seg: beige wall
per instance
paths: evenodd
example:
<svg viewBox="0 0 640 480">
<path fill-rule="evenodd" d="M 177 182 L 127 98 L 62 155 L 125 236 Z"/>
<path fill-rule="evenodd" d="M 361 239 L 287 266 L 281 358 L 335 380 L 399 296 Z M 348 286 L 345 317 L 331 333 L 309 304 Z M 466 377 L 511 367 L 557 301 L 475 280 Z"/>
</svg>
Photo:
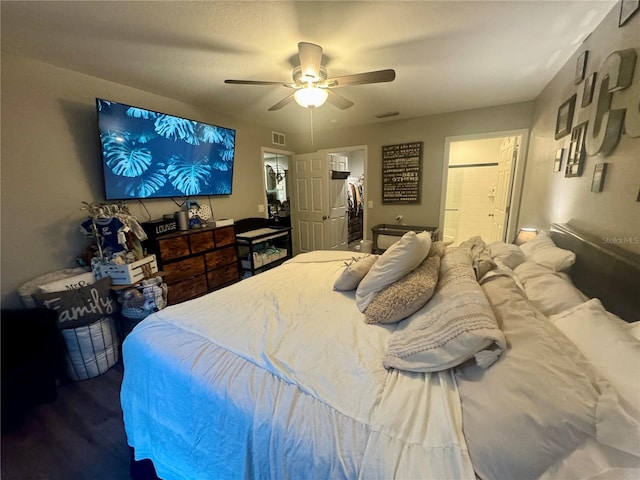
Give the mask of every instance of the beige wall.
<svg viewBox="0 0 640 480">
<path fill-rule="evenodd" d="M 315 132 L 313 146 L 310 142 L 310 134 L 296 135 L 288 135 L 288 148 L 301 153 L 357 145 L 368 145 L 368 162 L 365 180 L 367 200 L 374 202 L 374 208 L 367 210 L 367 220 L 369 228 L 381 223 L 394 223 L 395 216 L 402 213 L 405 224 L 435 226 L 439 225 L 445 143 L 445 137 L 477 134 L 529 128 L 533 112 L 533 102 L 522 103 L 404 120 L 390 121 L 359 127 Z M 421 194 L 421 203 L 417 205 L 382 205 L 381 149 L 382 145 L 423 141 L 423 160 Z M 364 236 L 370 236 L 369 230 Z"/>
<path fill-rule="evenodd" d="M 547 229 L 552 222 L 569 223 L 602 237 L 602 242 L 616 242 L 621 248 L 640 253 L 640 203 L 636 201 L 640 187 L 640 139 L 623 135 L 618 145 L 609 156 L 587 157 L 584 173 L 581 177 L 565 178 L 563 173 L 553 173 L 553 166 L 556 150 L 563 147 L 568 148 L 570 136 L 554 141 L 557 108 L 574 93 L 578 94 L 574 126 L 588 120 L 591 107 L 581 108 L 583 82 L 575 86 L 574 80 L 577 58 L 584 50 L 589 50 L 586 77 L 598 70 L 607 57 L 615 51 L 634 47 L 640 57 L 640 14 L 636 14 L 623 28 L 618 28 L 619 4 L 610 13 L 542 92 L 536 101 L 520 216 L 520 225 L 528 225 Z M 612 108 L 627 108 L 631 106 L 632 89 L 636 88 L 635 105 L 635 116 L 639 116 L 640 80 L 640 58 L 636 62 L 632 87 L 614 94 Z M 602 162 L 609 162 L 603 191 L 595 194 L 590 191 L 595 164 Z"/>
<path fill-rule="evenodd" d="M 79 225 L 87 216 L 80 210 L 81 202 L 104 202 L 95 108 L 95 97 L 105 98 L 237 129 L 237 147 L 232 196 L 211 198 L 214 215 L 218 218 L 242 218 L 259 215 L 257 206 L 264 203 L 261 174 L 262 170 L 261 146 L 270 144 L 270 130 L 241 123 L 232 118 L 205 111 L 183 103 L 93 77 L 7 54 L 2 52 L 2 96 L 1 129 L 2 133 L 1 198 L 1 283 L 3 307 L 21 306 L 16 290 L 23 283 L 44 273 L 75 266 L 74 259 L 90 242 L 80 234 Z M 153 218 L 179 210 L 174 202 L 162 199 L 143 202 Z M 149 220 L 147 213 L 139 203 L 129 202 L 132 213 L 142 221 Z"/>
</svg>

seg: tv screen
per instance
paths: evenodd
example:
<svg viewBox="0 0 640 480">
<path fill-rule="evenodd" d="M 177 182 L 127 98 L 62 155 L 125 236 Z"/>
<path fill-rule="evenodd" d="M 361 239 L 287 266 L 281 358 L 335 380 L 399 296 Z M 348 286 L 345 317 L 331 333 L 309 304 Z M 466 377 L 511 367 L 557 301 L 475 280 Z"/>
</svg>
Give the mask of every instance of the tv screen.
<svg viewBox="0 0 640 480">
<path fill-rule="evenodd" d="M 203 123 L 124 104 L 97 98 L 96 100 L 104 176 L 105 196 L 107 200 L 112 200 L 221 195 L 230 195 L 232 191 L 233 167 L 235 148 L 235 130 Z"/>
</svg>

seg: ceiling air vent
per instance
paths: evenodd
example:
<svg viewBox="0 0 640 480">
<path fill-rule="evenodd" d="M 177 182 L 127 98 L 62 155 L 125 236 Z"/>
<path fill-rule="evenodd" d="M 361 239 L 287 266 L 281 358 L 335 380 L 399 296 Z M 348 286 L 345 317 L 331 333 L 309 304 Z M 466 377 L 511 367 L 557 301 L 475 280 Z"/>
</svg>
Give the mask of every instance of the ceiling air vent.
<svg viewBox="0 0 640 480">
<path fill-rule="evenodd" d="M 281 133 L 276 132 L 272 132 L 272 142 L 274 145 L 285 146 L 285 135 Z"/>
</svg>

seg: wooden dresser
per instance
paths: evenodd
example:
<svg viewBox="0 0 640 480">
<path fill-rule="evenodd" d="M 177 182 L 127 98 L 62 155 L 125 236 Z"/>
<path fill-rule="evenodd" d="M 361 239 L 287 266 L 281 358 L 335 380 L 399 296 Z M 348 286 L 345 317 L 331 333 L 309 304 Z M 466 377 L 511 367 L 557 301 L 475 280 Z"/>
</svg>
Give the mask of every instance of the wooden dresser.
<svg viewBox="0 0 640 480">
<path fill-rule="evenodd" d="M 238 261 L 234 225 L 222 227 L 208 227 L 176 232 L 158 237 L 147 245 L 148 250 L 156 254 L 159 267 L 164 273 L 164 280 L 168 286 L 168 304 L 174 304 L 197 297 L 235 282 L 239 280 Z"/>
</svg>

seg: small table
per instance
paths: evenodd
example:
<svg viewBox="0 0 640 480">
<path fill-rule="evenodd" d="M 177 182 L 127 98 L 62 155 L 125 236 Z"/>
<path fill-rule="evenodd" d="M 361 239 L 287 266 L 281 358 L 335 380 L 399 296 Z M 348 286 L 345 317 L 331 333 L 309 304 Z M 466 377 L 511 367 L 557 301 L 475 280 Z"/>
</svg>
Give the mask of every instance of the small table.
<svg viewBox="0 0 640 480">
<path fill-rule="evenodd" d="M 439 228 L 436 227 L 408 225 L 386 224 L 379 224 L 372 228 L 373 240 L 372 253 L 377 254 L 384 252 L 387 249 L 379 247 L 378 242 L 380 235 L 401 237 L 407 232 L 412 231 L 418 233 L 426 230 L 431 233 L 432 239 L 434 241 L 438 241 L 439 237 Z"/>
</svg>

